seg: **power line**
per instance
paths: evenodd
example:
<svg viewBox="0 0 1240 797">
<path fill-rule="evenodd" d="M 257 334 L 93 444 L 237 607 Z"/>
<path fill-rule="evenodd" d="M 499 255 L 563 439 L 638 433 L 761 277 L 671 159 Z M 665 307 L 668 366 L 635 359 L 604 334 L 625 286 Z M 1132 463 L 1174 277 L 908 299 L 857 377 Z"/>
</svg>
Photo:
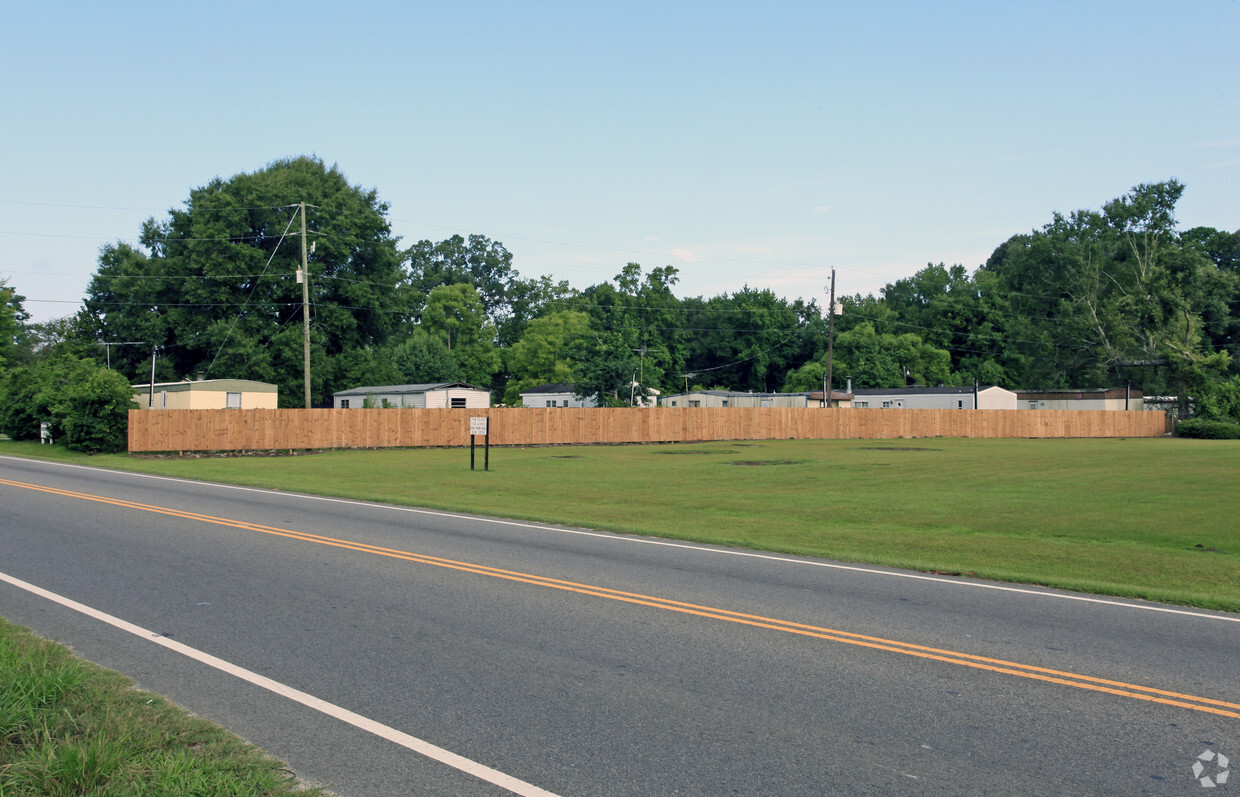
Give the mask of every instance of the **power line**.
<svg viewBox="0 0 1240 797">
<path fill-rule="evenodd" d="M 258 283 L 261 279 L 261 274 L 247 295 L 245 302 L 230 326 L 215 355 L 203 373 L 208 374 L 219 356 L 244 312 L 257 287 Z M 278 242 L 267 261 L 262 274 L 265 274 L 280 247 Z M 295 213 L 290 219 L 280 239 L 281 243 L 298 215 Z"/>
<path fill-rule="evenodd" d="M 14 200 L 0 199 L 0 204 L 24 206 L 75 209 L 164 212 L 174 210 L 178 212 L 185 212 L 175 209 L 148 207 L 139 207 L 88 205 L 60 203 L 46 203 Z M 274 210 L 285 209 L 294 205 L 287 204 L 286 205 L 254 206 L 216 208 L 204 207 L 193 207 L 194 211 L 220 212 L 262 210 Z"/>
</svg>

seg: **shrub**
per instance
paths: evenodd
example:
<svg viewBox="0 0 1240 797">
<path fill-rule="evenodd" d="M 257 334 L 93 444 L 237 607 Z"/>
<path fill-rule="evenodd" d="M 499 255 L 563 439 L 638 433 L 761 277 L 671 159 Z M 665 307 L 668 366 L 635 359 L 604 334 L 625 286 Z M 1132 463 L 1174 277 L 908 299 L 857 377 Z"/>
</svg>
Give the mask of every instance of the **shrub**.
<svg viewBox="0 0 1240 797">
<path fill-rule="evenodd" d="M 41 423 L 48 423 L 54 440 L 63 442 L 69 448 L 90 453 L 123 451 L 127 442 L 127 410 L 134 407 L 130 385 L 119 373 L 100 367 L 96 362 L 71 356 L 60 356 L 10 370 L 0 388 L 0 431 L 15 440 L 39 440 Z"/>
<path fill-rule="evenodd" d="M 39 436 L 39 424 L 50 417 L 49 408 L 39 406 L 39 395 L 43 392 L 46 380 L 43 373 L 35 366 L 23 366 L 9 370 L 0 389 L 0 432 L 15 440 L 37 440 Z"/>
<path fill-rule="evenodd" d="M 1240 439 L 1240 424 L 1197 418 L 1181 421 L 1177 427 L 1177 434 L 1182 437 L 1206 439 Z"/>
<path fill-rule="evenodd" d="M 113 453 L 125 450 L 127 446 L 127 427 L 128 411 L 138 406 L 133 400 L 131 385 L 119 373 L 105 369 L 98 369 L 81 381 L 69 387 L 64 394 L 64 400 L 56 405 L 56 414 L 60 416 L 66 448 L 87 453 Z"/>
</svg>

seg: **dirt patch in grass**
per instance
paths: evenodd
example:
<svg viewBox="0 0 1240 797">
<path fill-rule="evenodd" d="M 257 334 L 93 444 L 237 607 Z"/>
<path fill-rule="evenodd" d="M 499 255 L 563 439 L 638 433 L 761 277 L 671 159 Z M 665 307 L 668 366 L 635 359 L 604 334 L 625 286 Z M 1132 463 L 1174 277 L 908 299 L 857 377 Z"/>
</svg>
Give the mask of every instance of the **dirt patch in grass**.
<svg viewBox="0 0 1240 797">
<path fill-rule="evenodd" d="M 671 450 L 669 451 L 659 451 L 654 453 L 662 455 L 725 455 L 739 453 L 734 450 Z"/>
<path fill-rule="evenodd" d="M 734 466 L 764 466 L 793 465 L 804 464 L 807 460 L 742 460 L 738 461 L 732 461 L 726 464 Z"/>
</svg>

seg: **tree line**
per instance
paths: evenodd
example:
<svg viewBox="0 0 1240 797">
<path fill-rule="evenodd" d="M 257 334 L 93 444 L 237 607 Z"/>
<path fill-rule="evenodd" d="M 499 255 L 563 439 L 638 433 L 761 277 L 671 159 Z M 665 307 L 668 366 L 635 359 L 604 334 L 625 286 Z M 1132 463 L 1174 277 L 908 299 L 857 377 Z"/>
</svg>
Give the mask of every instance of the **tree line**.
<svg viewBox="0 0 1240 797">
<path fill-rule="evenodd" d="M 633 391 L 709 388 L 762 392 L 821 390 L 827 360 L 829 319 L 815 298 L 790 300 L 752 287 L 708 297 L 676 297 L 677 268 L 623 264 L 614 278 L 580 290 L 547 276 L 527 279 L 516 272 L 504 244 L 478 234 L 403 247 L 387 222 L 388 207 L 374 190 L 351 185 L 338 168 L 301 156 L 193 189 L 183 207 L 143 223 L 137 246 L 119 242 L 103 246 L 80 313 L 48 324 L 31 324 L 10 288 L 0 312 L 0 368 L 27 368 L 60 355 L 109 365 L 134 383 L 149 380 L 153 363 L 156 381 L 227 377 L 276 383 L 282 406 L 300 406 L 303 392 L 303 316 L 299 206 L 305 201 L 313 405 L 328 405 L 334 391 L 367 385 L 462 381 L 490 388 L 498 401 L 515 405 L 521 391 L 544 383 L 567 383 L 607 404 L 627 404 Z M 935 263 L 870 295 L 844 296 L 835 324 L 833 384 L 864 387 L 995 384 L 1014 389 L 1083 389 L 1131 385 L 1149 395 L 1179 396 L 1186 411 L 1208 417 L 1240 417 L 1240 367 L 1236 328 L 1240 325 L 1240 232 L 1179 228 L 1173 213 L 1185 186 L 1174 180 L 1138 186 L 1099 209 L 1057 214 L 1043 227 L 1007 239 L 978 269 Z"/>
</svg>

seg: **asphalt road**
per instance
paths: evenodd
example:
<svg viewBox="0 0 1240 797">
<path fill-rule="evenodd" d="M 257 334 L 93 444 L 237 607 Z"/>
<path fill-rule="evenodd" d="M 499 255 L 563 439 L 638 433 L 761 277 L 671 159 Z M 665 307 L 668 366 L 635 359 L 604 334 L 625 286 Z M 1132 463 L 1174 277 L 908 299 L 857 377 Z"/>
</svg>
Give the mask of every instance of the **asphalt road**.
<svg viewBox="0 0 1240 797">
<path fill-rule="evenodd" d="M 1192 769 L 1206 751 L 1240 762 L 1240 616 L 814 560 L 150 477 L 0 457 L 0 613 L 232 729 L 286 761 L 302 779 L 342 795 L 554 793 L 564 795 L 1074 794 L 1198 794 L 1204 788 Z M 1216 757 L 1199 767 L 1212 784 L 1227 772 Z M 1240 791 L 1240 775 L 1208 792 Z"/>
</svg>

